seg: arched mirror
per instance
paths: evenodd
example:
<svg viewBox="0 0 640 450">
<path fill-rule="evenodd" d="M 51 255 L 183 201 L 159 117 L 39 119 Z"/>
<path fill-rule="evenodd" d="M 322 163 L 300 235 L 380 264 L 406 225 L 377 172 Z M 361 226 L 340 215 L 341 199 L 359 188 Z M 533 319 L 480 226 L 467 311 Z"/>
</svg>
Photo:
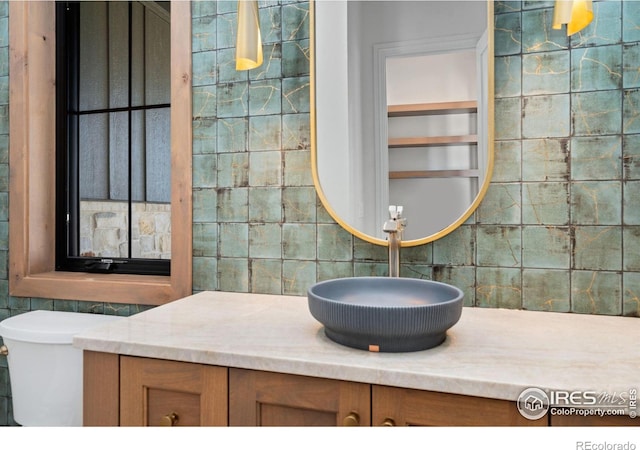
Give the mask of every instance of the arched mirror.
<svg viewBox="0 0 640 450">
<path fill-rule="evenodd" d="M 389 218 L 388 205 L 402 205 L 407 222 L 402 245 L 409 246 L 424 244 L 446 235 L 465 221 L 477 207 L 488 188 L 493 165 L 493 6 L 491 1 L 339 1 L 312 1 L 312 96 L 311 120 L 313 176 L 317 191 L 326 209 L 339 224 L 359 238 L 380 245 L 387 245 L 383 224 Z"/>
</svg>

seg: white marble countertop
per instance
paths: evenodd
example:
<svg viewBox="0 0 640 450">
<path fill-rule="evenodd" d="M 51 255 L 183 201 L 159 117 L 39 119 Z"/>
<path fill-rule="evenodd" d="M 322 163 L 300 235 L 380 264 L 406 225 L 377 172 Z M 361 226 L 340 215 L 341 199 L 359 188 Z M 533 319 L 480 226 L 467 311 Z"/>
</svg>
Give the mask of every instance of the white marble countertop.
<svg viewBox="0 0 640 450">
<path fill-rule="evenodd" d="M 510 400 L 517 400 L 519 394 L 527 387 L 556 390 L 592 390 L 614 394 L 640 387 L 640 319 L 636 318 L 481 308 L 464 308 L 460 321 L 448 331 L 446 340 L 441 346 L 424 351 L 407 353 L 374 353 L 348 348 L 330 341 L 324 334 L 322 326 L 309 314 L 306 297 L 218 292 L 203 292 L 88 331 L 74 338 L 74 346 L 87 350 L 329 378 Z"/>
</svg>

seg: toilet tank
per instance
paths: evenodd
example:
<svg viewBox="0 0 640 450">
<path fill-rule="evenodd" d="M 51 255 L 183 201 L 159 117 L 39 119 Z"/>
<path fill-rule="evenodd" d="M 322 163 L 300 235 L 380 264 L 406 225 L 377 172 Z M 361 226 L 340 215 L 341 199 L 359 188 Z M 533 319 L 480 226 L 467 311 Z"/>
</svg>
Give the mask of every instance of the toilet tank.
<svg viewBox="0 0 640 450">
<path fill-rule="evenodd" d="M 72 337 L 83 331 L 122 317 L 83 313 L 56 311 L 32 311 L 11 317 L 0 322 L 0 334 L 8 351 L 7 357 L 13 404 L 13 415 L 16 422 L 24 426 L 82 426 L 83 356 L 82 350 L 72 346 Z"/>
</svg>

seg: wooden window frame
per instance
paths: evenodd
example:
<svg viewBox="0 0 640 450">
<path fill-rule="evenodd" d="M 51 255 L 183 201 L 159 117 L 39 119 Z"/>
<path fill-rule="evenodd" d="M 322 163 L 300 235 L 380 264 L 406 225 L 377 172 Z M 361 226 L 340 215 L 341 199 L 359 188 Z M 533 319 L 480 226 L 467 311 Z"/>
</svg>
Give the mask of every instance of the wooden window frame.
<svg viewBox="0 0 640 450">
<path fill-rule="evenodd" d="M 9 2 L 10 98 L 9 261 L 9 294 L 18 297 L 32 297 L 152 305 L 159 305 L 192 294 L 192 141 L 191 2 L 173 1 L 171 5 L 171 168 L 171 205 L 172 251 L 171 276 L 74 273 L 55 271 L 55 76 L 55 1 L 30 2 Z"/>
</svg>

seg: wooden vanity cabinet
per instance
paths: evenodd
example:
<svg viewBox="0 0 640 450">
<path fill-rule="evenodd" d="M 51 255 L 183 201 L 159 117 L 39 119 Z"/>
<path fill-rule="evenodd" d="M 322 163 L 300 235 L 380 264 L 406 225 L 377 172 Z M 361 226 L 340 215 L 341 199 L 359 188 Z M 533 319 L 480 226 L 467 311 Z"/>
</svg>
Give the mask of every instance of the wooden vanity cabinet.
<svg viewBox="0 0 640 450">
<path fill-rule="evenodd" d="M 370 413 L 370 385 L 360 383 L 295 375 L 230 368 L 229 373 L 229 426 L 334 426 L 338 425 L 359 426 L 369 426 L 371 422 Z"/>
<path fill-rule="evenodd" d="M 228 382 L 226 368 L 206 365 L 165 360 L 120 356 L 120 426 L 227 426 Z"/>
<path fill-rule="evenodd" d="M 536 421 L 527 420 L 518 411 L 515 402 L 510 401 L 434 392 L 314 377 L 155 359 L 84 351 L 84 426 L 153 426 L 157 425 L 196 426 L 444 426 L 639 426 L 640 419 L 626 417 L 562 416 L 548 415 Z"/>
</svg>

